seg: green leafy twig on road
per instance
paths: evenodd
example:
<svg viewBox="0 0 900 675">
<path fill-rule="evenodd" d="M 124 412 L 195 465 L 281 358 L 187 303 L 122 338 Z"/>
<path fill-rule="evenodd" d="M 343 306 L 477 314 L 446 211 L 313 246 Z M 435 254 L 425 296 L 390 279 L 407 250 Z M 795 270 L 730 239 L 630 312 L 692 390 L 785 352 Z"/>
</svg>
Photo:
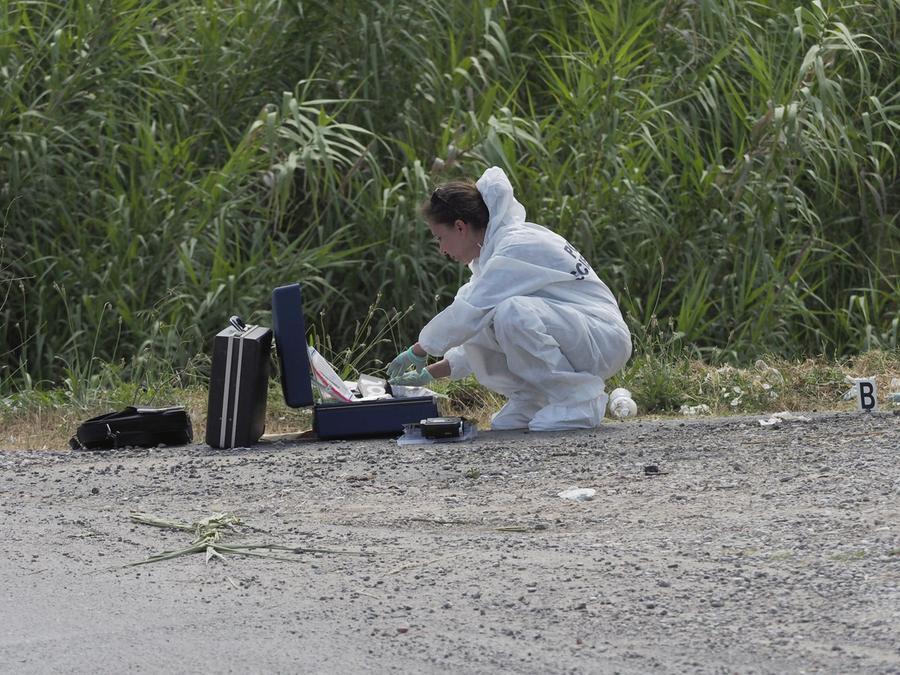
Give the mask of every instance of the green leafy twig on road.
<svg viewBox="0 0 900 675">
<path fill-rule="evenodd" d="M 229 531 L 237 531 L 237 526 L 244 524 L 236 515 L 224 513 L 215 513 L 208 517 L 191 523 L 187 523 L 160 518 L 146 513 L 131 513 L 130 517 L 132 521 L 162 528 L 194 532 L 196 537 L 187 548 L 161 552 L 144 560 L 127 564 L 123 567 L 129 567 L 167 560 L 186 555 L 205 552 L 207 564 L 213 557 L 225 561 L 224 553 L 268 558 L 285 561 L 298 562 L 297 558 L 286 557 L 260 551 L 287 551 L 298 554 L 303 553 L 317 553 L 368 556 L 374 555 L 368 552 L 352 551 L 261 543 L 262 544 L 241 544 L 223 543 L 222 538 Z"/>
</svg>

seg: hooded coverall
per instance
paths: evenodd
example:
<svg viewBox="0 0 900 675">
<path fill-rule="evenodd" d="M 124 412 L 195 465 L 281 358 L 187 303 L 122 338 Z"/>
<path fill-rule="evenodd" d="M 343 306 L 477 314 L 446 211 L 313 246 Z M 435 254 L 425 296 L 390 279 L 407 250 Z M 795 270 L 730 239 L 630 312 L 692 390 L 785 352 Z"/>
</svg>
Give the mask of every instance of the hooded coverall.
<svg viewBox="0 0 900 675">
<path fill-rule="evenodd" d="M 632 353 L 631 336 L 613 295 L 581 255 L 566 239 L 542 226 L 525 221 L 525 209 L 514 197 L 512 185 L 501 168 L 492 167 L 476 182 L 490 215 L 480 255 L 470 263 L 471 279 L 458 290 L 454 302 L 434 317 L 420 332 L 419 345 L 432 356 L 444 356 L 450 364 L 450 379 L 461 379 L 472 372 L 480 383 L 510 399 L 492 421 L 493 429 L 528 428 L 535 431 L 593 428 L 601 423 L 606 407 L 605 380 L 621 369 Z"/>
</svg>

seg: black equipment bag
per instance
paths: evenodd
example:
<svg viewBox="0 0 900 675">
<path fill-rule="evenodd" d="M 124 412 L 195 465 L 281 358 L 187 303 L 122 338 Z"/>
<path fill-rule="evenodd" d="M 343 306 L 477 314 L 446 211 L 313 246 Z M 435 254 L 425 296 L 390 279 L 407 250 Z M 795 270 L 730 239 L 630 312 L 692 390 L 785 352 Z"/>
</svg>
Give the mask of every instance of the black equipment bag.
<svg viewBox="0 0 900 675">
<path fill-rule="evenodd" d="M 281 381 L 285 403 L 291 407 L 313 407 L 313 429 L 319 439 L 351 439 L 386 436 L 398 436 L 403 433 L 405 424 L 417 423 L 426 418 L 438 417 L 439 413 L 435 397 L 429 396 L 353 402 L 315 403 L 313 396 L 301 288 L 295 283 L 275 288 L 272 298 L 272 313 L 277 353 L 281 371 Z"/>
<path fill-rule="evenodd" d="M 128 446 L 153 447 L 163 444 L 170 446 L 189 444 L 194 438 L 190 417 L 182 406 L 162 408 L 147 408 L 130 406 L 121 411 L 104 414 L 90 419 L 80 424 L 69 443 L 72 450 L 103 450 Z"/>
<path fill-rule="evenodd" d="M 270 353 L 273 334 L 271 328 L 245 324 L 239 317 L 233 316 L 230 321 L 230 325 L 215 336 L 209 388 L 206 443 L 215 448 L 247 447 L 258 441 L 265 429 L 266 406 Z"/>
</svg>

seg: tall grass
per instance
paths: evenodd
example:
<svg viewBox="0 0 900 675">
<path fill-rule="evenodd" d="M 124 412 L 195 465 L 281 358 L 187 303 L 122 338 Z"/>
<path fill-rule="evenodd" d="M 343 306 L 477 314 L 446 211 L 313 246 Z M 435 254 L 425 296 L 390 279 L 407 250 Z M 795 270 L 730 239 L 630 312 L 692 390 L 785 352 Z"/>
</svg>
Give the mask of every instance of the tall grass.
<svg viewBox="0 0 900 675">
<path fill-rule="evenodd" d="M 0 2 L 0 211 L 0 390 L 97 376 L 97 360 L 140 370 L 150 354 L 168 364 L 188 364 L 232 312 L 266 322 L 271 287 L 297 279 L 310 287 L 304 298 L 337 345 L 354 340 L 354 325 L 379 294 L 385 308 L 407 309 L 404 341 L 451 297 L 465 273 L 440 259 L 414 209 L 436 181 L 475 176 L 495 163 L 507 169 L 532 219 L 559 230 L 581 249 L 614 290 L 638 335 L 656 318 L 671 320 L 680 339 L 713 360 L 745 361 L 767 351 L 792 356 L 897 347 L 900 295 L 898 206 L 898 13 L 897 0 L 824 0 L 810 3 L 670 0 L 537 3 L 492 1 L 295 3 L 249 0 L 228 3 L 124 0 Z"/>
</svg>

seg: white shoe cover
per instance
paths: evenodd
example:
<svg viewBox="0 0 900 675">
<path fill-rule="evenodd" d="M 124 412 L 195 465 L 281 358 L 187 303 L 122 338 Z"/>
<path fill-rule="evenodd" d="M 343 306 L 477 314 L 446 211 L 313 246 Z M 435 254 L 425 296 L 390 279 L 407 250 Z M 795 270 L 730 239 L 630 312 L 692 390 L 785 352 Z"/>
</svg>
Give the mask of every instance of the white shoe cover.
<svg viewBox="0 0 900 675">
<path fill-rule="evenodd" d="M 534 416 L 541 408 L 541 403 L 532 400 L 524 399 L 510 399 L 500 410 L 491 417 L 491 429 L 497 431 L 519 429 L 526 429 Z"/>
<path fill-rule="evenodd" d="M 602 423 L 608 400 L 607 394 L 603 394 L 596 399 L 568 404 L 551 404 L 540 409 L 534 416 L 528 425 L 530 431 L 558 431 L 594 428 Z"/>
</svg>

